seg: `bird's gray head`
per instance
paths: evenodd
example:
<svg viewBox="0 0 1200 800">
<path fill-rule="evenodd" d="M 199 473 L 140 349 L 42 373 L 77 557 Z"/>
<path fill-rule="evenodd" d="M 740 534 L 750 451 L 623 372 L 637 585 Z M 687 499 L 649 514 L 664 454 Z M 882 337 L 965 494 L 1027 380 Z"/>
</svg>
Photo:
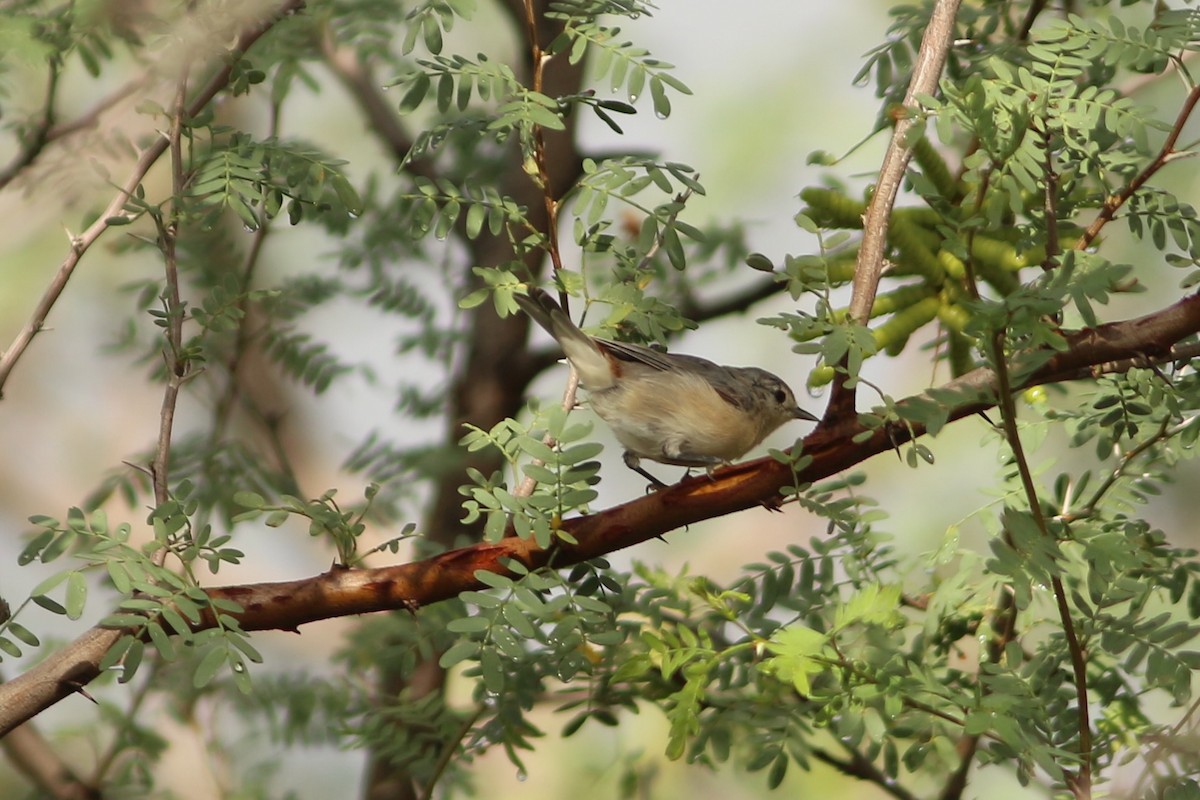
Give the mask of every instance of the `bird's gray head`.
<svg viewBox="0 0 1200 800">
<path fill-rule="evenodd" d="M 769 433 L 790 420 L 797 419 L 817 421 L 816 417 L 799 407 L 791 388 L 779 377 L 763 369 L 752 367 L 744 368 L 744 373 L 751 381 L 755 409 L 755 413 L 760 414 L 764 432 Z"/>
</svg>

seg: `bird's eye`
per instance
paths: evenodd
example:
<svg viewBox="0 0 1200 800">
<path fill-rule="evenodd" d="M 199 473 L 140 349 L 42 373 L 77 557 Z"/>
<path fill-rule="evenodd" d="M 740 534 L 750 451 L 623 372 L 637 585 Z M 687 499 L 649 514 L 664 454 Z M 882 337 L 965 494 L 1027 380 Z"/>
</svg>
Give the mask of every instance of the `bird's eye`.
<svg viewBox="0 0 1200 800">
<path fill-rule="evenodd" d="M 788 403 L 787 393 L 782 389 L 776 389 L 773 396 L 777 403 L 782 404 Z"/>
</svg>

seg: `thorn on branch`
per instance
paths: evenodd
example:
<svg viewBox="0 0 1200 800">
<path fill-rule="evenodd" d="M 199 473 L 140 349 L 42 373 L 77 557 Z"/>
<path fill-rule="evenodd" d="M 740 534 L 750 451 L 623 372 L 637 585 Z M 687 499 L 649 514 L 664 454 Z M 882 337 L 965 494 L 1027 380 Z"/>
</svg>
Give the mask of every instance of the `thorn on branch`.
<svg viewBox="0 0 1200 800">
<path fill-rule="evenodd" d="M 85 685 L 77 681 L 72 680 L 68 680 L 63 682 L 72 692 L 79 694 L 89 700 L 94 704 L 98 706 L 99 704 L 95 697 L 86 690 Z"/>
</svg>

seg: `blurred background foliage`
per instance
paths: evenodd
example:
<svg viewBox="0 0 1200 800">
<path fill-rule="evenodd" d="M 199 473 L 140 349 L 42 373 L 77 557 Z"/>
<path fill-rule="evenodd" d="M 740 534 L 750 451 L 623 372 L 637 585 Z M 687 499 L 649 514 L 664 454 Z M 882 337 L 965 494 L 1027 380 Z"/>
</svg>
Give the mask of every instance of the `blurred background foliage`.
<svg viewBox="0 0 1200 800">
<path fill-rule="evenodd" d="M 573 91 L 532 93 L 521 6 L 475 0 L 313 2 L 271 27 L 246 55 L 230 56 L 227 45 L 276 6 L 100 1 L 63 5 L 13 1 L 0 9 L 4 189 L 0 193 L 0 337 L 11 342 L 71 245 L 130 174 L 137 153 L 170 130 L 175 79 L 186 66 L 193 88 L 228 62 L 228 87 L 188 121 L 188 183 L 177 247 L 193 377 L 183 388 L 170 457 L 174 507 L 155 502 L 145 467 L 154 457 L 164 380 L 163 331 L 173 312 L 164 294 L 162 227 L 171 220 L 172 173 L 165 157 L 146 174 L 139 197 L 86 255 L 42 332 L 6 381 L 0 417 L 0 519 L 10 534 L 0 589 L 37 648 L 8 628 L 7 678 L 112 612 L 118 595 L 155 574 L 134 552 L 164 526 L 187 524 L 185 586 L 296 579 L 357 557 L 374 566 L 473 539 L 479 529 L 429 531 L 440 487 L 467 483 L 448 414 L 476 318 L 531 276 L 509 258 L 484 260 L 489 236 L 520 257 L 556 247 L 512 193 L 514 175 L 537 176 L 539 131 L 568 130 L 588 192 L 565 206 L 559 231 L 567 288 L 590 295 L 589 322 L 611 334 L 671 339 L 671 348 L 774 370 L 820 405 L 843 324 L 856 224 L 886 141 L 888 107 L 902 96 L 927 5 L 855 4 L 578 2 L 557 9 L 586 71 Z M 294 634 L 199 637 L 177 652 L 154 635 L 131 685 L 100 681 L 37 719 L 75 770 L 124 796 L 322 797 L 384 790 L 380 771 L 484 795 L 696 797 L 827 791 L 883 797 L 893 773 L 919 797 L 938 791 L 954 765 L 955 726 L 899 710 L 915 676 L 964 693 L 940 698 L 965 706 L 1000 584 L 1020 587 L 1031 630 L 991 690 L 1015 707 L 976 706 L 968 726 L 994 736 L 970 789 L 978 797 L 1042 794 L 1072 762 L 1071 699 L 1042 579 L 1063 554 L 1016 555 L 998 544 L 1002 531 L 1029 533 L 1006 443 L 982 420 L 968 420 L 923 445 L 933 464 L 880 457 L 773 516 L 759 510 L 712 521 L 557 577 L 539 575 L 420 612 L 324 622 Z M 1079 240 L 1100 203 L 1150 161 L 1190 87 L 1168 58 L 1191 52 L 1195 21 L 1160 4 L 1087 2 L 1068 28 L 1052 3 L 971 3 L 962 10 L 943 95 L 893 226 L 891 282 L 879 299 L 874 346 L 894 358 L 866 358 L 861 377 L 898 399 L 989 360 L 982 342 L 1023 282 L 1040 301 L 1010 344 L 1052 335 L 1036 321 L 1062 312 L 1067 327 L 1141 314 L 1177 299 L 1188 271 L 1161 268 L 1162 250 L 1193 267 L 1191 164 L 1163 171 L 1103 238 L 1104 263 L 1063 257 L 1061 285 L 1039 283 L 1039 265 Z M 1130 607 L 1128 641 L 1115 629 L 1103 646 L 1124 653 L 1140 638 L 1169 650 L 1097 676 L 1095 724 L 1116 794 L 1161 791 L 1136 755 L 1184 716 L 1191 694 L 1192 502 L 1185 446 L 1144 466 L 1151 478 L 1109 494 L 1116 506 L 1086 555 L 1071 555 L 1080 606 Z M 1184 365 L 1165 388 L 1152 370 L 1024 395 L 1022 434 L 1050 505 L 1097 490 L 1121 448 L 1161 429 L 1185 444 L 1195 388 Z M 552 414 L 564 375 L 553 368 L 530 385 L 543 413 L 514 410 L 513 460 L 524 459 L 543 429 L 608 446 L 574 478 L 575 504 L 599 510 L 641 494 L 604 428 L 572 429 Z M 796 631 L 847 632 L 842 653 L 897 682 L 892 692 L 830 679 L 819 643 Z M 1063 163 L 1059 218 L 1048 227 L 1037 194 L 1044 180 L 1030 128 L 1050 119 Z M 377 672 L 417 673 L 440 660 L 451 672 L 445 695 L 391 694 Z M 750 312 L 693 324 L 695 312 L 769 278 L 781 280 Z M 116 569 L 81 541 L 129 535 L 133 546 Z M 76 576 L 45 589 L 64 562 L 45 564 L 48 548 L 70 549 Z M 877 784 L 840 774 L 856 751 L 878 768 Z M 964 263 L 978 268 L 986 304 L 968 296 Z M 1018 30 L 1035 9 L 1040 50 L 1026 47 Z M 486 506 L 494 475 L 484 469 L 469 495 Z M 7 793 L 33 791 L 10 770 Z M 923 617 L 901 602 L 929 598 Z M 529 524 L 548 536 L 553 514 Z M 1047 730 L 1028 720 L 1046 707 Z"/>
</svg>

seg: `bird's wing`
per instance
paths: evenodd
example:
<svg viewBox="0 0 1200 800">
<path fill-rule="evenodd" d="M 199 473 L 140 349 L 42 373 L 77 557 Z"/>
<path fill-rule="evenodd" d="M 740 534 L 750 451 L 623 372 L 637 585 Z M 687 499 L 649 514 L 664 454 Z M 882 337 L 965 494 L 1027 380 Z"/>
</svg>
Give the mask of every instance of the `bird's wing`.
<svg viewBox="0 0 1200 800">
<path fill-rule="evenodd" d="M 667 372 L 684 372 L 695 373 L 712 378 L 718 374 L 722 374 L 728 370 L 704 358 L 684 354 L 668 353 L 633 343 L 612 341 L 604 339 L 595 339 L 600 348 L 618 360 L 639 363 L 657 370 Z"/>
<path fill-rule="evenodd" d="M 663 353 L 648 347 L 626 342 L 620 342 L 603 339 L 595 339 L 596 343 L 604 350 L 619 360 L 640 363 L 660 371 L 672 371 L 675 367 L 670 359 Z"/>
</svg>

